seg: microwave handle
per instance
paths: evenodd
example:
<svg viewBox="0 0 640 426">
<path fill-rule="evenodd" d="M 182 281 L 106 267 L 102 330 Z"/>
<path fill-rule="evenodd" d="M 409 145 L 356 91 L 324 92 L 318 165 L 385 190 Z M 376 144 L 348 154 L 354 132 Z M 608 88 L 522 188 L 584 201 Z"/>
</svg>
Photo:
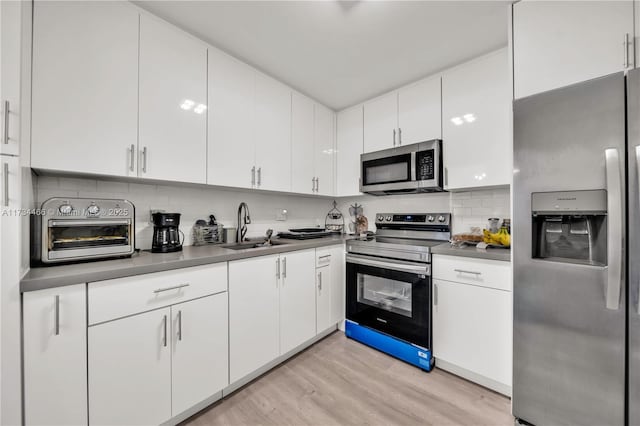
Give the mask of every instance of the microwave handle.
<svg viewBox="0 0 640 426">
<path fill-rule="evenodd" d="M 411 154 L 411 181 L 414 182 L 417 180 L 416 175 L 416 151 L 412 151 Z"/>
</svg>

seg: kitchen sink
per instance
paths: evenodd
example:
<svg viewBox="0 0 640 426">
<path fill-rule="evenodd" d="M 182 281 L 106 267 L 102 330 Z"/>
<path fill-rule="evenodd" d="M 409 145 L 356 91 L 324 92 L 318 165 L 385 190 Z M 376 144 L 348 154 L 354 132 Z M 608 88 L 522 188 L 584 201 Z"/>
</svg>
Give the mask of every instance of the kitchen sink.
<svg viewBox="0 0 640 426">
<path fill-rule="evenodd" d="M 275 241 L 271 241 L 271 243 L 267 244 L 263 241 L 248 241 L 240 243 L 232 243 L 221 247 L 233 250 L 257 249 L 270 247 L 275 246 L 285 245 L 289 243 Z"/>
</svg>

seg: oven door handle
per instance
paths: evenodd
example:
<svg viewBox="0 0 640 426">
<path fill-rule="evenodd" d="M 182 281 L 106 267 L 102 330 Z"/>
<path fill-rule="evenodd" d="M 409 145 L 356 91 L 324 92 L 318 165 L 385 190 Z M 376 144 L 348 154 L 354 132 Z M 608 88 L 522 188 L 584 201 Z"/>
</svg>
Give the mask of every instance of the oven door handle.
<svg viewBox="0 0 640 426">
<path fill-rule="evenodd" d="M 129 219 L 124 219 L 122 220 L 50 220 L 48 223 L 49 227 L 55 227 L 78 226 L 92 226 L 115 225 L 129 225 L 132 221 Z"/>
<path fill-rule="evenodd" d="M 414 264 L 402 261 L 392 262 L 394 263 L 381 260 L 373 259 L 366 257 L 348 254 L 346 257 L 346 262 L 349 263 L 367 266 L 377 267 L 390 270 L 391 270 L 419 275 L 431 276 L 431 267 L 427 264 Z"/>
</svg>

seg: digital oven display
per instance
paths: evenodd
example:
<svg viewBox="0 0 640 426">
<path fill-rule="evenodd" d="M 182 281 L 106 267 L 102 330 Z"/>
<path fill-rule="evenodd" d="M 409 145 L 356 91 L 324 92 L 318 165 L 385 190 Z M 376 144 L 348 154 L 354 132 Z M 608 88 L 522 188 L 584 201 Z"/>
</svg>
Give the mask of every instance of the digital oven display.
<svg viewBox="0 0 640 426">
<path fill-rule="evenodd" d="M 394 214 L 393 219 L 394 222 L 398 222 L 415 223 L 415 222 L 422 223 L 426 221 L 426 215 L 395 215 Z"/>
<path fill-rule="evenodd" d="M 428 150 L 420 151 L 416 153 L 416 177 L 418 181 L 429 180 L 433 180 L 435 177 L 435 150 L 430 149 Z"/>
</svg>

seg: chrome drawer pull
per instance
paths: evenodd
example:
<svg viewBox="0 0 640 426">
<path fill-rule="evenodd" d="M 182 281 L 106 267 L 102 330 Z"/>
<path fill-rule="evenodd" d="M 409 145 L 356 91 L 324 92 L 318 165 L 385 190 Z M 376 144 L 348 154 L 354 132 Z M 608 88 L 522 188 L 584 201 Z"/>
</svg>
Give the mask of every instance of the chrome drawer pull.
<svg viewBox="0 0 640 426">
<path fill-rule="evenodd" d="M 471 271 L 458 269 L 454 269 L 455 272 L 462 273 L 470 274 L 479 276 L 479 275 L 483 274 L 481 272 Z"/>
<path fill-rule="evenodd" d="M 178 312 L 178 327 L 177 336 L 179 341 L 183 340 L 182 339 L 182 313 L 180 309 Z"/>
<path fill-rule="evenodd" d="M 159 293 L 167 291 L 175 290 L 190 286 L 189 282 L 184 284 L 178 285 L 176 286 L 158 289 L 154 290 L 154 293 Z"/>
<path fill-rule="evenodd" d="M 319 260 L 320 259 L 330 258 L 331 256 L 330 254 L 328 255 L 319 256 Z"/>
<path fill-rule="evenodd" d="M 163 346 L 166 347 L 167 345 L 167 315 L 164 315 L 163 318 Z"/>
</svg>

